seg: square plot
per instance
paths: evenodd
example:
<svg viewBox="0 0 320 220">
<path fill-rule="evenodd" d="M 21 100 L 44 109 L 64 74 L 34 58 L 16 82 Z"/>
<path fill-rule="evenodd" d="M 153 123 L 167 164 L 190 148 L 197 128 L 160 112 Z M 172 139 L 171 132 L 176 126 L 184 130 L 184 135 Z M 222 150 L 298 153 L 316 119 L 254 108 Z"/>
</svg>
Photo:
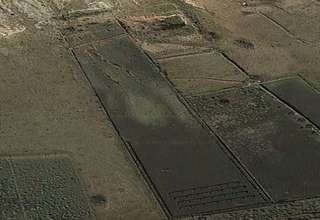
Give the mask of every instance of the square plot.
<svg viewBox="0 0 320 220">
<path fill-rule="evenodd" d="M 298 114 L 258 87 L 252 87 L 222 92 L 214 95 L 197 97 L 190 97 L 189 101 L 193 107 L 212 129 L 221 137 L 223 141 L 249 170 L 275 201 L 293 200 L 294 199 L 318 196 L 320 193 L 320 177 L 319 173 L 320 159 L 320 138 L 319 131 L 303 117 Z"/>
<path fill-rule="evenodd" d="M 163 69 L 165 70 L 168 77 L 173 83 L 179 91 L 186 95 L 203 93 L 211 91 L 224 89 L 237 86 L 240 86 L 249 78 L 239 70 L 236 66 L 232 64 L 218 52 L 209 52 L 198 54 L 181 56 L 163 59 L 158 61 Z"/>
<path fill-rule="evenodd" d="M 29 157 L 13 157 L 0 159 L 0 166 L 4 164 L 0 170 L 0 173 L 7 172 L 8 178 L 4 178 L 10 180 L 7 184 L 8 186 L 3 190 L 5 194 L 10 196 L 1 196 L 2 203 L 2 212 L 9 216 L 14 214 L 22 218 L 12 218 L 15 219 L 87 219 L 91 219 L 91 213 L 88 202 L 81 187 L 80 182 L 72 167 L 72 163 L 68 158 L 60 156 L 49 157 Z"/>
<path fill-rule="evenodd" d="M 276 96 L 283 101 L 306 117 L 312 122 L 320 128 L 320 93 L 314 89 L 309 85 L 302 79 L 298 77 L 294 77 L 296 78 L 291 78 L 272 82 L 263 84 L 265 87 Z"/>
<path fill-rule="evenodd" d="M 183 10 L 180 10 L 177 5 L 169 3 L 170 4 L 155 4 L 151 7 L 147 7 L 136 11 L 132 11 L 127 15 L 123 16 L 119 16 L 119 20 L 131 36 L 141 43 L 142 48 L 154 57 L 158 58 L 171 56 L 179 54 L 185 54 L 190 52 L 201 51 L 207 48 L 211 48 L 212 46 L 208 40 L 197 30 L 195 23 L 184 14 Z"/>
</svg>

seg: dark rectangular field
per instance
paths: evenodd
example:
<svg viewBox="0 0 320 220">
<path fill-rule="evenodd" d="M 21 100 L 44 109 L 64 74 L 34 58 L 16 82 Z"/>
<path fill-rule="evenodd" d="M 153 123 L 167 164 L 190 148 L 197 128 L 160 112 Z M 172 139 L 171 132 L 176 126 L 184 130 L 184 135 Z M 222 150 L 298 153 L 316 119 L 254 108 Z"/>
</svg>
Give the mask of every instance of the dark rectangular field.
<svg viewBox="0 0 320 220">
<path fill-rule="evenodd" d="M 309 85 L 302 79 L 298 77 L 294 77 L 296 78 L 291 78 L 263 84 L 267 89 L 283 101 L 296 110 L 306 117 L 312 122 L 320 128 L 320 93 L 314 89 Z"/>
<path fill-rule="evenodd" d="M 161 75 L 156 67 L 143 52 L 138 49 L 128 37 L 121 36 L 79 47 L 73 49 L 75 55 L 122 138 L 131 149 L 133 155 L 143 169 L 149 181 L 171 215 L 176 216 L 188 215 L 203 212 L 213 212 L 261 203 L 265 202 L 265 197 L 261 195 L 256 186 L 240 171 L 235 163 L 224 151 L 224 146 L 204 128 L 200 124 L 180 101 L 176 94 Z"/>
<path fill-rule="evenodd" d="M 276 201 L 282 201 L 313 197 L 320 195 L 320 175 L 319 171 L 320 163 L 320 137 L 318 129 L 310 123 L 305 118 L 259 87 L 251 86 L 253 87 L 231 90 L 208 96 L 190 97 L 189 101 L 203 119 L 211 128 L 215 132 L 221 137 L 224 142 L 255 177 L 258 181 L 271 196 Z"/>
</svg>

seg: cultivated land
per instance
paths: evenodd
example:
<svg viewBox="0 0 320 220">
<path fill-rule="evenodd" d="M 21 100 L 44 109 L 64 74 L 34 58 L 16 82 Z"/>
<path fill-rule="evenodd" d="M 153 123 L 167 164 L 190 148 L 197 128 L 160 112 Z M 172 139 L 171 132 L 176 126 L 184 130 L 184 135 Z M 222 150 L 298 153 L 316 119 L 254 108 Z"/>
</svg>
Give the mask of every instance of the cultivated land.
<svg viewBox="0 0 320 220">
<path fill-rule="evenodd" d="M 316 0 L 57 0 L 0 0 L 0 219 L 21 220 L 45 219 L 158 220 L 171 218 L 188 220 L 259 219 L 283 220 L 320 219 L 320 93 L 320 2 Z"/>
</svg>

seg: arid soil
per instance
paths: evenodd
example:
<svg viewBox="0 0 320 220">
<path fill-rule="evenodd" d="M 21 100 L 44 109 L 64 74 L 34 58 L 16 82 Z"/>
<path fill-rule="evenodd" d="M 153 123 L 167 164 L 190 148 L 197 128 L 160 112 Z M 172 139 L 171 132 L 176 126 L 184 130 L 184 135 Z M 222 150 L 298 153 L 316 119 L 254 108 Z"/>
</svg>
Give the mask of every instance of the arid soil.
<svg viewBox="0 0 320 220">
<path fill-rule="evenodd" d="M 68 29 L 76 27 L 80 29 L 89 23 L 100 24 L 111 20 L 119 22 L 134 42 L 151 57 L 180 98 L 185 99 L 214 93 L 221 90 L 244 87 L 291 76 L 298 76 L 308 81 L 313 88 L 320 90 L 320 2 L 316 0 L 100 0 L 0 0 L 0 156 L 65 154 L 70 157 L 80 178 L 96 219 L 127 220 L 158 220 L 167 218 L 152 192 L 135 166 L 115 128 L 70 50 L 70 46 L 63 35 Z M 320 200 L 316 198 L 305 199 L 243 210 L 227 211 L 223 213 L 188 217 L 180 219 L 207 220 L 295 220 L 320 219 Z"/>
</svg>

